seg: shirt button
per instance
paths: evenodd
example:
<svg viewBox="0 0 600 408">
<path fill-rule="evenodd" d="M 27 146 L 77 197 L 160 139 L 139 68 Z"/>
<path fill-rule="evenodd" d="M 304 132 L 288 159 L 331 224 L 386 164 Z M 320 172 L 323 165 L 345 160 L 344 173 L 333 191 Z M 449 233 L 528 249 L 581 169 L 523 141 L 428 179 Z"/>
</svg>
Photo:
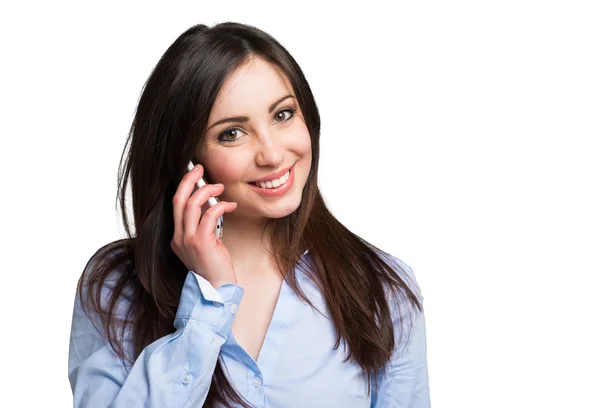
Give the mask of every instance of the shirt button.
<svg viewBox="0 0 600 408">
<path fill-rule="evenodd" d="M 254 379 L 252 383 L 255 388 L 258 388 L 261 384 L 261 379 L 257 377 L 255 378 Z"/>
<path fill-rule="evenodd" d="M 238 307 L 238 304 L 235 304 L 235 303 L 231 305 L 231 309 L 230 311 L 233 316 L 237 311 Z"/>
<path fill-rule="evenodd" d="M 221 304 L 220 302 L 214 301 L 213 300 L 213 304 L 215 307 L 219 307 Z"/>
<path fill-rule="evenodd" d="M 189 384 L 191 380 L 191 376 L 189 374 L 185 374 L 182 378 L 181 382 L 185 385 Z"/>
</svg>

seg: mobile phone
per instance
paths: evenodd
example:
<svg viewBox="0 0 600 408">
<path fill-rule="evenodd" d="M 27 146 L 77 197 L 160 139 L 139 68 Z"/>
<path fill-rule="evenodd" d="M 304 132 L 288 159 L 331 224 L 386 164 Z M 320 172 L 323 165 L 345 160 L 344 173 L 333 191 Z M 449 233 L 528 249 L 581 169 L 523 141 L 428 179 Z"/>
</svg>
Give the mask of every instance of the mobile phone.
<svg viewBox="0 0 600 408">
<path fill-rule="evenodd" d="M 223 230 L 224 218 L 222 214 L 217 220 L 215 231 L 215 235 L 217 239 L 221 239 L 223 235 Z M 209 207 L 216 205 L 219 201 L 218 197 L 209 197 L 208 202 L 207 201 Z M 207 184 L 203 177 L 195 184 L 200 188 Z M 191 160 L 188 164 L 187 169 L 189 171 L 193 170 L 194 166 L 193 162 Z"/>
</svg>

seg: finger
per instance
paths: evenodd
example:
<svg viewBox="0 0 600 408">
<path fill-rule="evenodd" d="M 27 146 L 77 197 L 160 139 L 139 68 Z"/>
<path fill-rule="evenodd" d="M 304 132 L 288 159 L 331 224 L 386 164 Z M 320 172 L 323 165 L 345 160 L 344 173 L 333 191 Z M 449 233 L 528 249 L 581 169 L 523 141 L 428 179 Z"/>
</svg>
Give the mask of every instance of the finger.
<svg viewBox="0 0 600 408">
<path fill-rule="evenodd" d="M 215 205 L 205 212 L 200 222 L 200 225 L 198 226 L 197 235 L 204 238 L 216 239 L 215 232 L 218 218 L 225 213 L 233 212 L 237 207 L 237 203 L 233 202 L 221 201 Z"/>
<path fill-rule="evenodd" d="M 188 200 L 184 208 L 183 221 L 183 238 L 190 237 L 195 235 L 202 216 L 202 207 L 208 200 L 211 196 L 214 197 L 220 195 L 223 191 L 225 187 L 221 184 L 210 184 L 202 187 L 195 192 Z"/>
<path fill-rule="evenodd" d="M 196 165 L 192 171 L 186 173 L 180 182 L 172 200 L 173 205 L 174 227 L 174 235 L 173 239 L 177 242 L 181 242 L 184 230 L 183 217 L 185 205 L 193 191 L 195 184 L 204 174 L 204 168 L 200 165 Z"/>
</svg>

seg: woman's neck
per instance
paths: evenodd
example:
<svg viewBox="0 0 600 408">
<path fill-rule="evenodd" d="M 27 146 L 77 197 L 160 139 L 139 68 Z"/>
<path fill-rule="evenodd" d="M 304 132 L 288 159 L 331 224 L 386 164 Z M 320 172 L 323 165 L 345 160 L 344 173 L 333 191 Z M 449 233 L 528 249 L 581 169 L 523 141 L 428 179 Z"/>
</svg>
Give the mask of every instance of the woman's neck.
<svg viewBox="0 0 600 408">
<path fill-rule="evenodd" d="M 252 278 L 252 275 L 259 274 L 265 265 L 272 265 L 274 258 L 271 252 L 270 238 L 268 234 L 263 232 L 264 228 L 266 224 L 266 220 L 252 219 L 233 217 L 227 217 L 225 220 L 222 241 L 229 251 L 231 255 L 235 270 L 239 278 Z"/>
</svg>

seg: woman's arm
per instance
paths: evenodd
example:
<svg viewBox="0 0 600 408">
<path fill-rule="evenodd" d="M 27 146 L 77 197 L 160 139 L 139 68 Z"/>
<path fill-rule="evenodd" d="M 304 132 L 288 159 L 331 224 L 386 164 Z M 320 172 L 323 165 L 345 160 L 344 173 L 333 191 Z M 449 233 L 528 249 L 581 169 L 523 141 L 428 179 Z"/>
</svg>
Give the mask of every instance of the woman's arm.
<svg viewBox="0 0 600 408">
<path fill-rule="evenodd" d="M 79 296 L 76 297 L 72 324 L 69 357 L 69 377 L 74 397 L 74 407 L 84 408 L 123 407 L 131 408 L 144 407 L 201 407 L 206 398 L 220 351 L 229 333 L 234 316 L 231 306 L 240 303 L 244 290 L 235 284 L 224 284 L 217 291 L 201 277 L 190 270 L 186 278 L 174 324 L 176 330 L 171 334 L 158 339 L 144 349 L 128 372 L 105 338 L 96 328 L 88 315 L 83 311 Z M 126 334 L 124 345 L 126 352 L 131 350 L 131 337 Z"/>
<path fill-rule="evenodd" d="M 390 361 L 378 377 L 379 390 L 373 394 L 371 408 L 430 408 L 428 371 L 426 351 L 426 334 L 424 314 L 415 307 L 404 302 L 401 303 L 403 320 L 397 311 L 396 302 L 391 302 L 392 314 L 396 344 Z M 404 272 L 398 271 L 403 280 L 408 278 L 407 284 L 416 292 L 418 298 L 422 301 L 420 291 L 411 268 L 398 259 L 394 258 L 396 265 L 401 265 Z M 402 338 L 399 342 L 400 329 L 402 329 Z"/>
</svg>

